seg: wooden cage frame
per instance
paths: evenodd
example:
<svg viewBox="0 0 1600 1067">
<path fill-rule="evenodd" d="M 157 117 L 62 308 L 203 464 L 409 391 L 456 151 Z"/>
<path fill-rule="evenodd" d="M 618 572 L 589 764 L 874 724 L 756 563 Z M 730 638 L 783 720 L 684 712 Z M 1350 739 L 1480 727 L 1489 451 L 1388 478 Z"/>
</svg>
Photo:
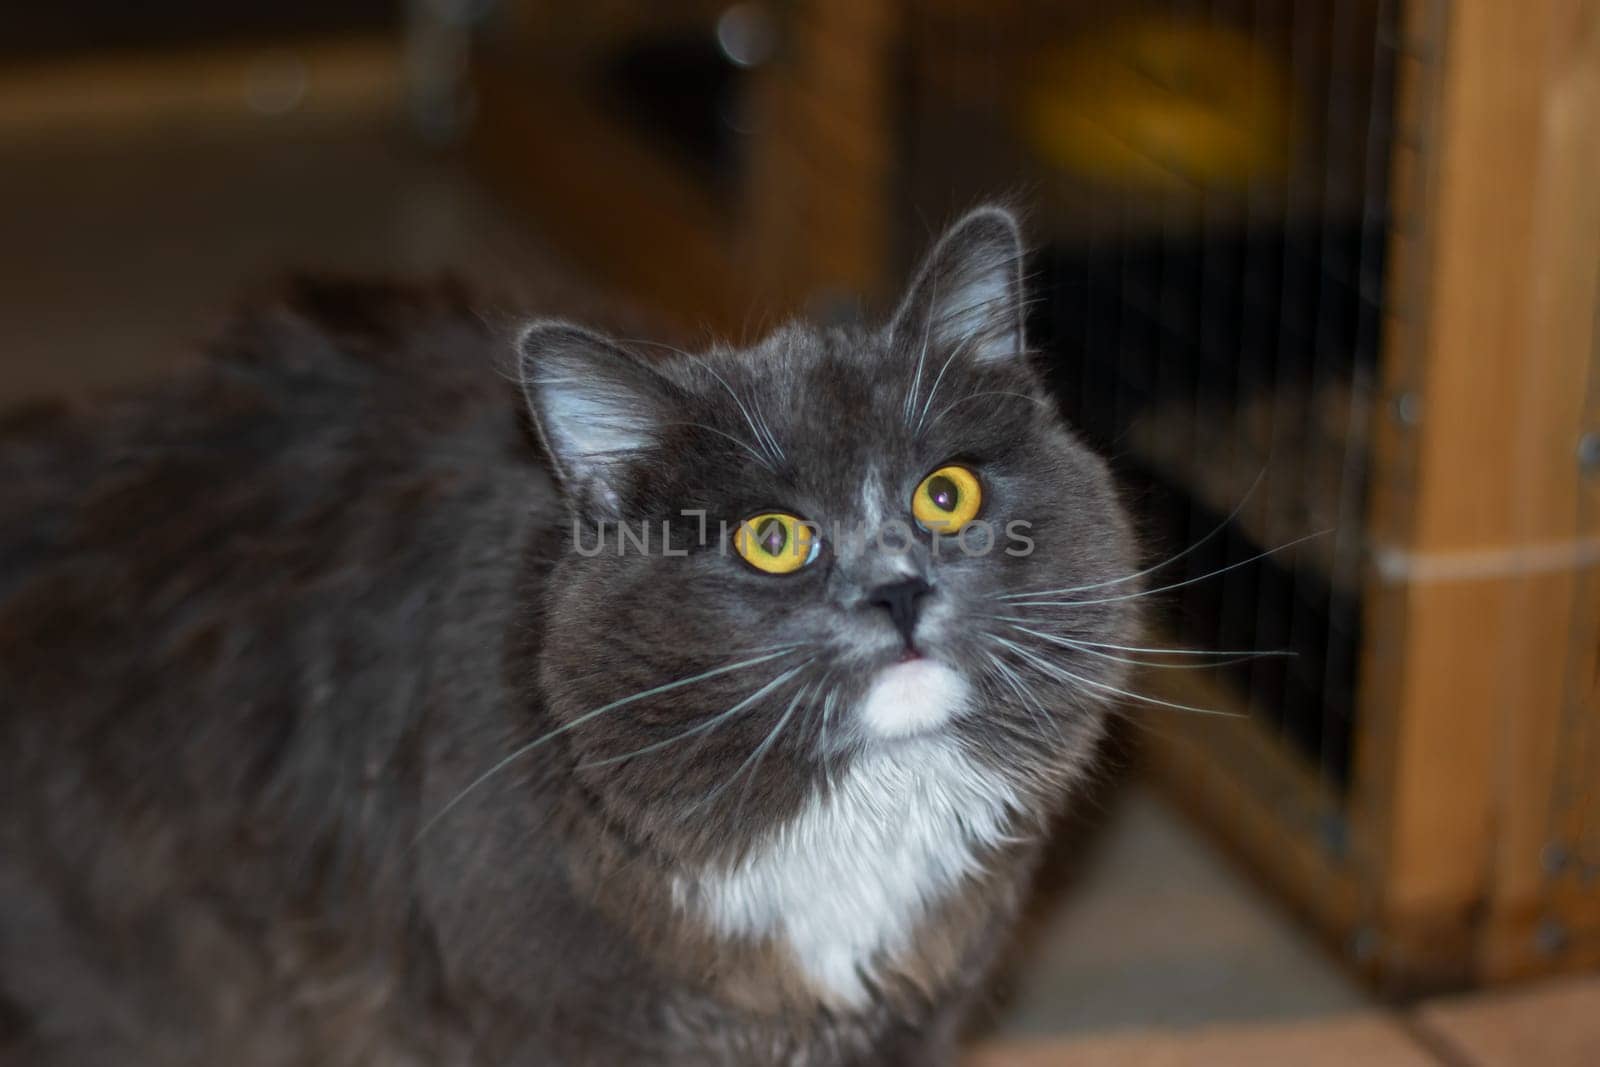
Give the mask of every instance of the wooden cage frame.
<svg viewBox="0 0 1600 1067">
<path fill-rule="evenodd" d="M 1147 750 L 1163 786 L 1358 965 L 1393 991 L 1418 992 L 1600 964 L 1600 337 L 1600 0 L 1409 0 L 1403 4 L 1398 54 L 1381 389 L 1370 485 L 1362 674 L 1350 792 L 1338 797 L 1301 759 L 1252 721 L 1163 716 Z M 748 188 L 734 205 L 711 204 L 556 87 L 530 95 L 490 61 L 475 74 L 484 118 L 472 148 L 484 171 L 575 251 L 606 247 L 593 269 L 689 324 L 740 334 L 755 303 L 790 311 L 823 289 L 882 295 L 891 263 L 886 207 L 893 156 L 891 82 L 900 6 L 817 0 L 793 6 L 786 56 L 756 86 L 761 121 Z M 637 162 L 627 175 L 582 172 L 583 145 Z M 554 163 L 539 142 L 574 147 L 576 155 Z M 1226 692 L 1173 695 L 1225 706 Z"/>
<path fill-rule="evenodd" d="M 1600 662 L 1600 447 L 1600 379 L 1600 4 L 1583 0 L 1535 0 L 1514 6 L 1485 0 L 1415 0 L 1404 7 L 1398 71 L 1390 249 L 1381 400 L 1388 415 L 1377 424 L 1369 508 L 1364 642 L 1356 759 L 1349 798 L 1341 802 L 1250 723 L 1166 722 L 1150 747 L 1165 784 L 1366 970 L 1397 992 L 1423 991 L 1600 964 L 1600 760 Z"/>
</svg>

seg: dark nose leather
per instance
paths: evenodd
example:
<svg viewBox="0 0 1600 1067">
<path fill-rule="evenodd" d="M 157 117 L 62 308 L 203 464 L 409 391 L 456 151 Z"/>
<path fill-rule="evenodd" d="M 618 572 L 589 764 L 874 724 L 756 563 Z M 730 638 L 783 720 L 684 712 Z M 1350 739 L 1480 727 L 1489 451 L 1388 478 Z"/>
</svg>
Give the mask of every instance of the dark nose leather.
<svg viewBox="0 0 1600 1067">
<path fill-rule="evenodd" d="M 913 637 L 920 610 L 920 600 L 931 591 L 931 586 L 921 578 L 909 578 L 878 586 L 867 593 L 866 603 L 885 608 L 908 647 L 913 646 Z"/>
</svg>

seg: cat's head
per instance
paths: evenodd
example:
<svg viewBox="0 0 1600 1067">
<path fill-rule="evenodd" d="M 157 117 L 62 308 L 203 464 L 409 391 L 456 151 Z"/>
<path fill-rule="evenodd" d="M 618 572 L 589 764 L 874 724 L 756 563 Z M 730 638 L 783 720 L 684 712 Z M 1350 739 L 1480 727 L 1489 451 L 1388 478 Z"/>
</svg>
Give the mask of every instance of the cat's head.
<svg viewBox="0 0 1600 1067">
<path fill-rule="evenodd" d="M 870 754 L 898 746 L 950 745 L 1029 805 L 1048 806 L 1090 755 L 1108 699 L 1124 684 L 1121 655 L 1135 627 L 1132 535 L 1103 463 L 1071 435 L 1028 362 L 1019 230 L 1007 211 L 985 207 L 963 218 L 933 248 L 889 322 L 871 330 L 787 325 L 749 349 L 648 350 L 559 323 L 534 324 L 521 339 L 522 377 L 533 414 L 571 512 L 571 528 L 548 591 L 539 683 L 581 779 L 613 818 L 666 849 L 700 854 L 743 850 Z"/>
</svg>

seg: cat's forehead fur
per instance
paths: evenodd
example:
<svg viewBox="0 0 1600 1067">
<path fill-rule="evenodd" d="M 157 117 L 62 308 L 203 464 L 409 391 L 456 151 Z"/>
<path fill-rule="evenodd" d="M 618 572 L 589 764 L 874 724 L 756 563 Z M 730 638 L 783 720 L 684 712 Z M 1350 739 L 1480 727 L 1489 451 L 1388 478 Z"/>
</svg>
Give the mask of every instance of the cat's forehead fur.
<svg viewBox="0 0 1600 1067">
<path fill-rule="evenodd" d="M 798 499 L 769 501 L 770 506 L 807 504 L 824 510 L 807 518 L 860 519 L 869 508 L 863 489 L 900 495 L 936 465 L 954 458 L 975 457 L 1017 447 L 1028 440 L 1028 405 L 1042 402 L 1022 391 L 1029 387 L 1019 368 L 975 366 L 955 351 L 934 348 L 913 328 L 817 327 L 798 322 L 784 325 L 749 348 L 716 347 L 696 359 L 665 360 L 660 370 L 685 389 L 695 420 L 719 431 L 708 443 L 715 451 L 740 450 L 733 437 L 769 459 L 765 466 L 754 461 L 747 450 L 739 455 L 747 477 L 721 483 L 732 488 L 744 482 L 797 493 Z"/>
</svg>

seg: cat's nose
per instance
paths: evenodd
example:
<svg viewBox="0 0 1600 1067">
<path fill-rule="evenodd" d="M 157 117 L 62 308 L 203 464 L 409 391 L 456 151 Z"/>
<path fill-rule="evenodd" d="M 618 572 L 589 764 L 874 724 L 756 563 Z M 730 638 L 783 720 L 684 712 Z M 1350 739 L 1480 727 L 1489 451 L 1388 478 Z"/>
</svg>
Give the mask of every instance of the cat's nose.
<svg viewBox="0 0 1600 1067">
<path fill-rule="evenodd" d="M 923 578 L 913 577 L 877 586 L 868 592 L 865 598 L 867 604 L 882 607 L 887 610 L 894 624 L 901 634 L 908 648 L 914 644 L 914 633 L 920 610 L 920 601 L 933 589 Z"/>
</svg>

